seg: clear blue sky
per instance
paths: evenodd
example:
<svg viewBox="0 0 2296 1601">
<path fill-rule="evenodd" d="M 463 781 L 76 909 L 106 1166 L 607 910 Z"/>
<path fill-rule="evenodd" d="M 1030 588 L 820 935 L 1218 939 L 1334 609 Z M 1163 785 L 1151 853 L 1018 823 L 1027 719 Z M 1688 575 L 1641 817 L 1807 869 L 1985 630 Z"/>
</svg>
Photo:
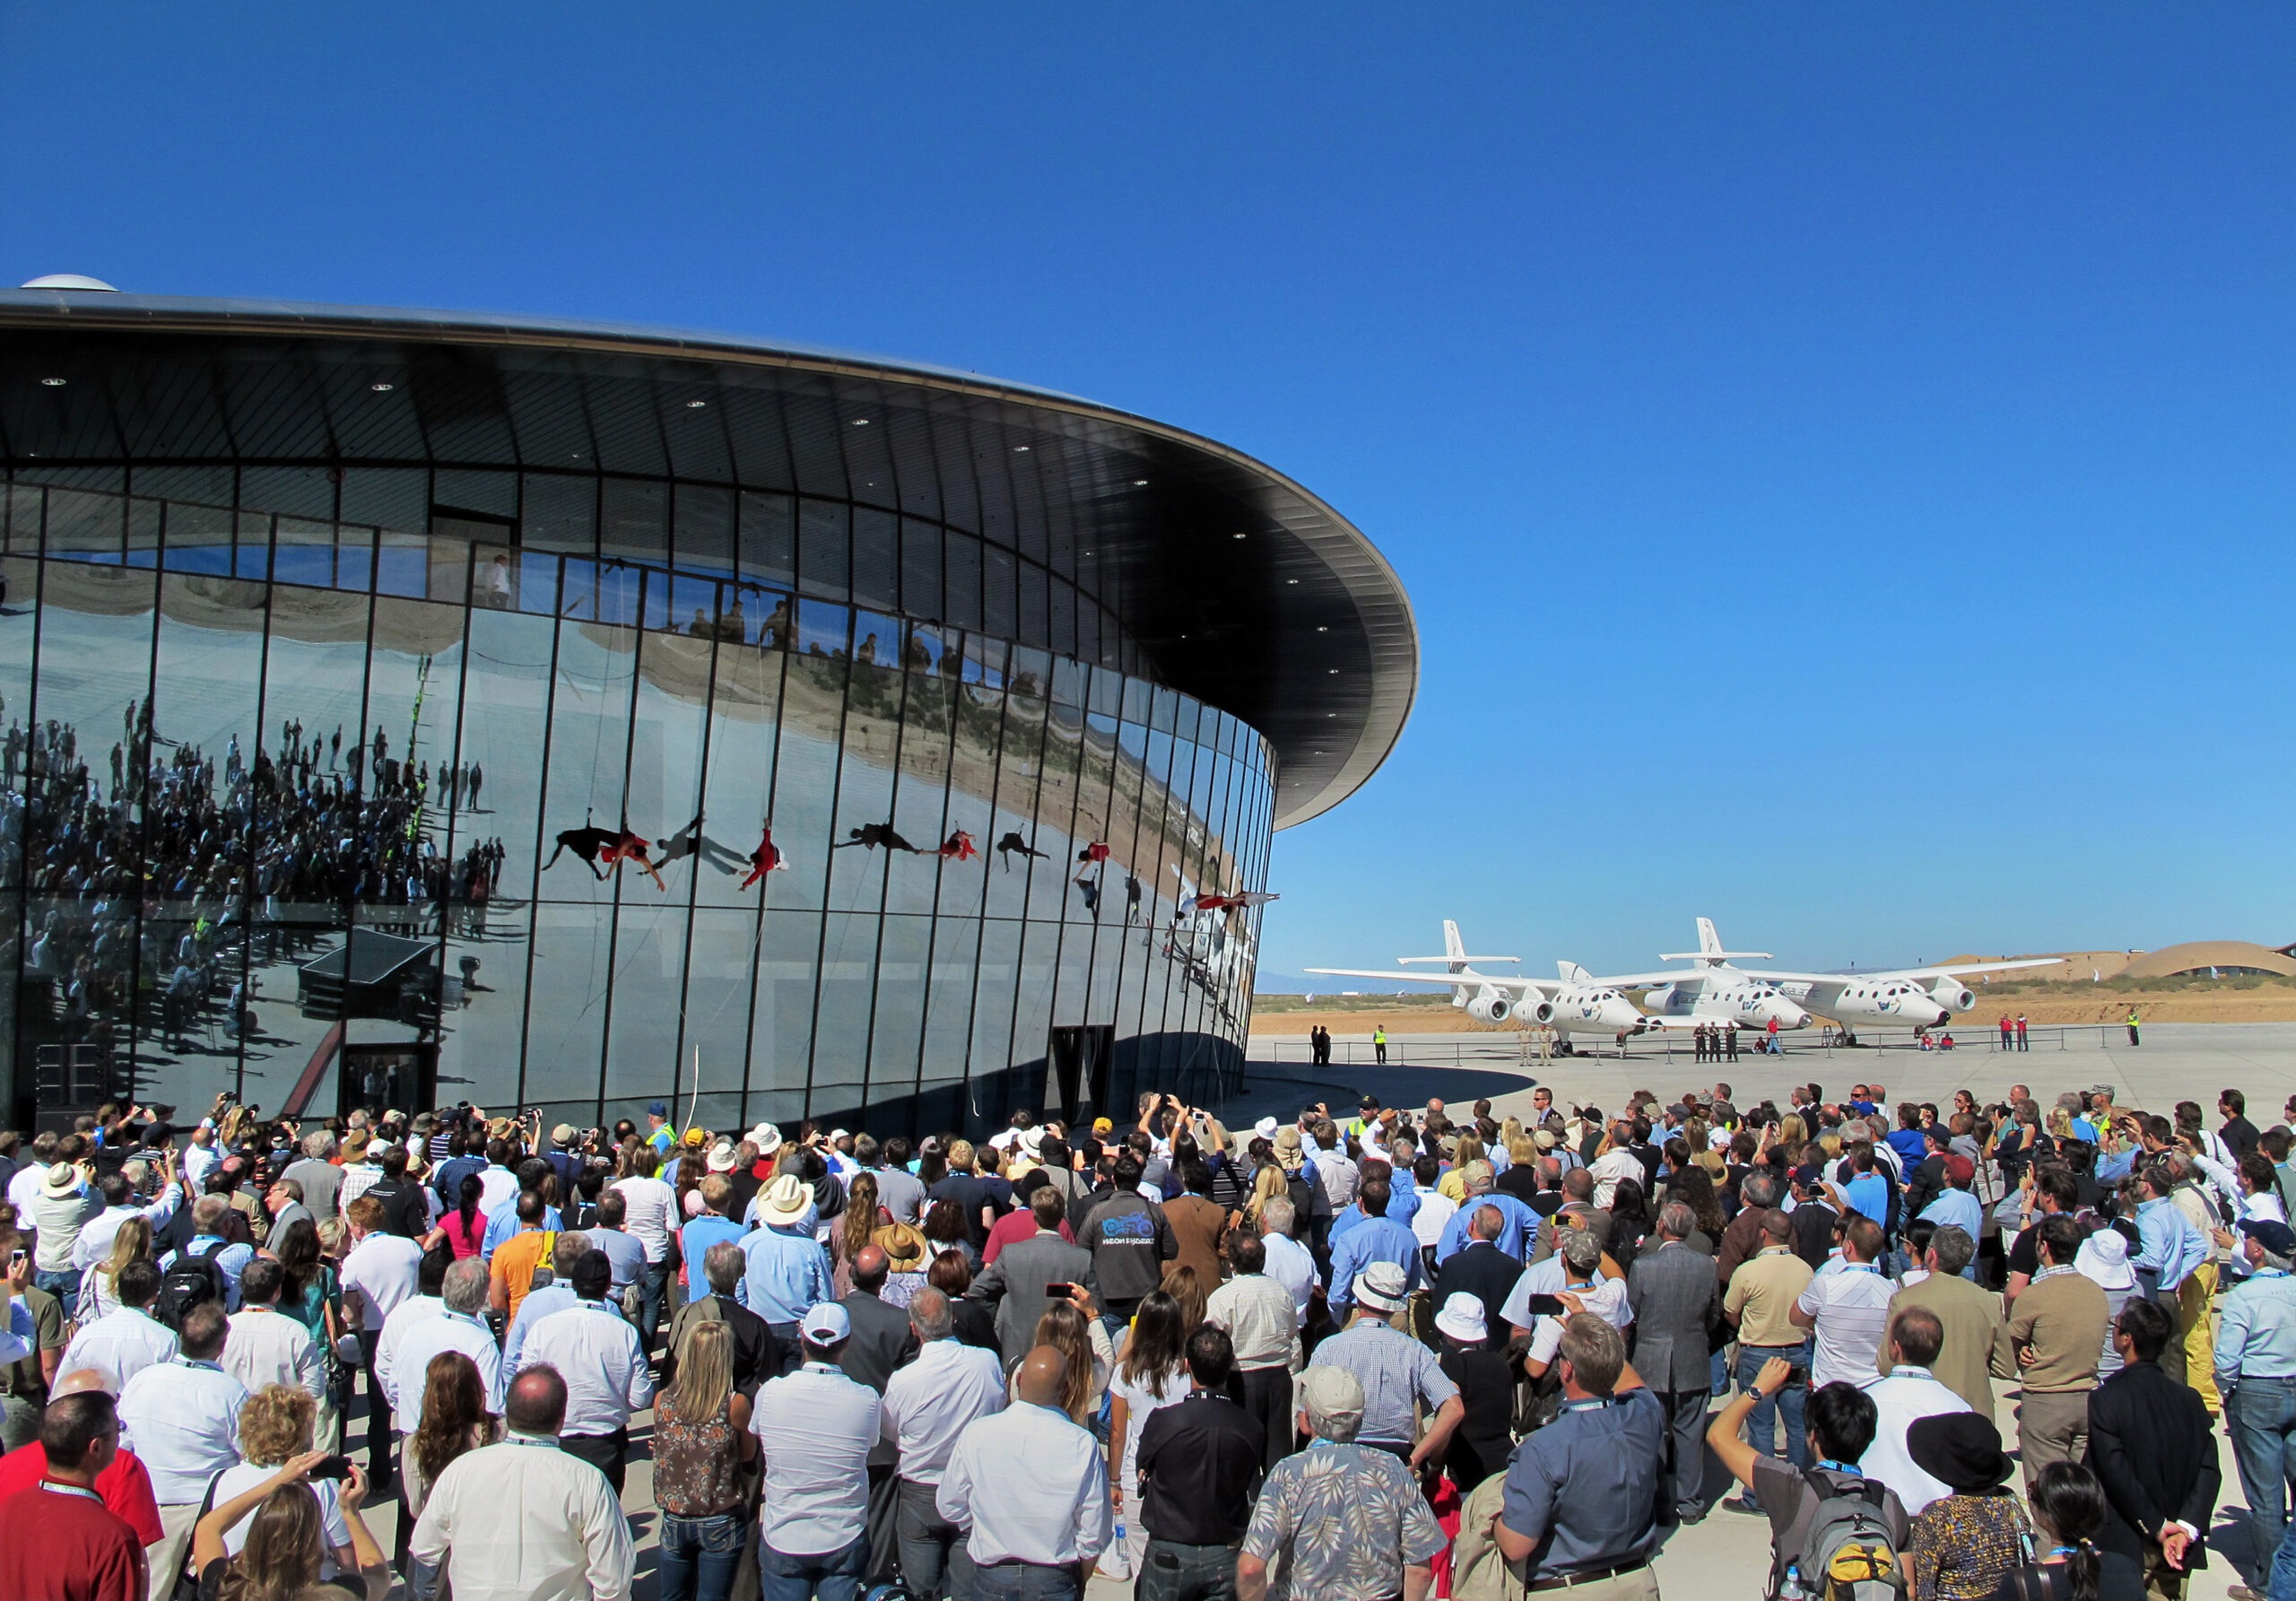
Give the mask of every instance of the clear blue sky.
<svg viewBox="0 0 2296 1601">
<path fill-rule="evenodd" d="M 2296 939 L 2289 839 L 2292 386 L 2296 384 L 2296 13 L 2282 6 L 1883 7 L 1830 4 L 1422 7 L 12 6 L 0 14 L 0 276 L 83 270 L 137 291 L 509 309 L 700 326 L 893 352 L 1094 396 L 1237 443 L 1321 492 L 1387 552 L 1415 600 L 1425 652 L 1420 705 L 1392 761 L 1353 802 L 1278 840 L 1264 967 L 1385 961 L 1457 915 L 1478 947 L 1641 967 L 1711 914 L 1727 939 L 1810 965 L 2212 936 Z"/>
</svg>

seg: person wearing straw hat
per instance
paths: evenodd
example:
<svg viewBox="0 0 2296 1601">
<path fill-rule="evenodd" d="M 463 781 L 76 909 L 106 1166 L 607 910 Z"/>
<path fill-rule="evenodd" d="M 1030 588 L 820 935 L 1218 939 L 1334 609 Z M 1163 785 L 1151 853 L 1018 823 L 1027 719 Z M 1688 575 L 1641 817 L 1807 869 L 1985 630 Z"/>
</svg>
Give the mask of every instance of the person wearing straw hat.
<svg viewBox="0 0 2296 1601">
<path fill-rule="evenodd" d="M 1993 1423 L 1972 1413 L 1960 1412 L 1921 1418 L 1907 1431 L 1907 1451 L 1924 1475 L 1940 1484 L 1946 1492 L 1915 1516 L 1904 1557 L 1916 1593 L 1926 1601 L 1985 1601 L 2023 1561 L 2031 1532 L 2022 1504 L 2005 1483 L 2013 1472 Z"/>
<path fill-rule="evenodd" d="M 1367 1415 L 1363 1387 L 1351 1371 L 1320 1365 L 1309 1370 L 1301 1382 L 1298 1423 L 1313 1442 L 1310 1449 L 1286 1457 L 1269 1472 L 1240 1547 L 1235 1575 L 1238 1601 L 1266 1601 L 1271 1563 L 1280 1567 L 1287 1594 L 1296 1597 L 1400 1597 L 1418 1601 L 1431 1589 L 1433 1561 L 1448 1543 L 1412 1475 L 1384 1451 L 1366 1448 L 1357 1438 Z"/>
<path fill-rule="evenodd" d="M 1409 1301 L 1412 1284 L 1404 1269 L 1390 1262 L 1373 1262 L 1355 1280 L 1351 1299 L 1356 1310 L 1347 1328 L 1325 1339 L 1314 1351 L 1314 1367 L 1344 1367 L 1354 1376 L 1365 1397 L 1357 1443 L 1392 1453 L 1416 1470 L 1422 1463 L 1441 1457 L 1465 1414 L 1459 1388 L 1425 1344 L 1395 1327 L 1393 1319 Z M 1415 1439 L 1417 1413 L 1422 1409 L 1428 1418 L 1426 1432 Z"/>
<path fill-rule="evenodd" d="M 766 1320 L 779 1349 L 785 1371 L 800 1365 L 799 1323 L 811 1308 L 834 1299 L 832 1274 L 827 1254 L 804 1224 L 813 1210 L 813 1190 L 796 1174 L 784 1173 L 756 1197 L 758 1226 L 738 1241 L 747 1264 L 737 1300 Z"/>
</svg>

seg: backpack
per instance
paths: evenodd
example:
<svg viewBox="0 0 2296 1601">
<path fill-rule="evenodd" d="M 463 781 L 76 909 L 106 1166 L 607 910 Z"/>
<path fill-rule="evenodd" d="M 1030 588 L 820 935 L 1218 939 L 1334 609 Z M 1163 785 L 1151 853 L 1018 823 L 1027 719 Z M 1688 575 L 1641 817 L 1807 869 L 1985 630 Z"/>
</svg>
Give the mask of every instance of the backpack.
<svg viewBox="0 0 2296 1601">
<path fill-rule="evenodd" d="M 1889 1491 L 1876 1480 L 1862 1479 L 1853 1487 L 1839 1487 L 1816 1469 L 1805 1469 L 1803 1475 L 1817 1501 L 1799 1550 L 1777 1553 L 1769 1595 L 1779 1601 L 1794 1593 L 1820 1601 L 1898 1601 L 1905 1589 L 1898 1553 L 1882 1516 Z M 1787 1567 L 1798 1570 L 1799 1592 L 1787 1591 Z"/>
<path fill-rule="evenodd" d="M 184 1317 L 194 1307 L 210 1301 L 224 1303 L 227 1297 L 227 1281 L 213 1257 L 225 1247 L 218 1240 L 205 1252 L 196 1253 L 189 1245 L 178 1253 L 173 1265 L 166 1269 L 150 1312 L 153 1318 L 168 1327 L 180 1334 Z"/>
</svg>

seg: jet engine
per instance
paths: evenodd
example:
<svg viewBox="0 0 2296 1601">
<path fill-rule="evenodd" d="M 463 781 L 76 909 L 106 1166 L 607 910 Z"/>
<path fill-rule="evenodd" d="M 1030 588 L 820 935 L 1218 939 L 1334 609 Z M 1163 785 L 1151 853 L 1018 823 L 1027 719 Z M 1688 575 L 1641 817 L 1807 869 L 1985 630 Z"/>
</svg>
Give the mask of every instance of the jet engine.
<svg viewBox="0 0 2296 1601">
<path fill-rule="evenodd" d="M 1956 979 L 1949 977 L 1939 980 L 1930 990 L 1931 997 L 1942 1006 L 1951 1011 L 1966 1013 L 1973 1008 L 1977 997 L 1971 990 Z"/>
<path fill-rule="evenodd" d="M 1526 990 L 1510 1010 L 1515 1020 L 1527 1024 L 1544 1025 L 1553 1021 L 1554 1010 L 1551 1003 L 1539 996 L 1536 991 Z"/>
<path fill-rule="evenodd" d="M 1503 1022 L 1508 1019 L 1512 1005 L 1507 995 L 1494 987 L 1486 985 L 1479 988 L 1467 1008 L 1476 1018 L 1493 1022 Z"/>
</svg>

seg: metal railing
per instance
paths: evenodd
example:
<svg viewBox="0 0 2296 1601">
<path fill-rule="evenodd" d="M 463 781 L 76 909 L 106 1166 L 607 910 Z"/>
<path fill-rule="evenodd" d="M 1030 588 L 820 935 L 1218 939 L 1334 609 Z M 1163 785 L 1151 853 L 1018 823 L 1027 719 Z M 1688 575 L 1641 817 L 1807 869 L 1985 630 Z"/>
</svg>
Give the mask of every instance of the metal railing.
<svg viewBox="0 0 2296 1601">
<path fill-rule="evenodd" d="M 1535 1040 L 1524 1031 L 1492 1031 L 1442 1038 L 1390 1033 L 1383 1064 L 1369 1036 L 1333 1036 L 1331 1066 L 1536 1066 L 1543 1061 Z M 1698 1060 L 1693 1040 L 1676 1030 L 1630 1037 L 1625 1042 L 1578 1043 L 1569 1057 L 1555 1047 L 1552 1060 Z M 1909 1034 L 1867 1031 L 1848 1045 L 1836 1029 L 1783 1031 L 1777 1038 L 1784 1056 L 1846 1052 L 1921 1052 L 1916 1039 Z M 2102 1049 L 2126 1043 L 2125 1023 L 2029 1026 L 2022 1050 L 2013 1041 L 2007 1054 L 2093 1048 Z M 1254 1035 L 1247 1043 L 1247 1057 L 1256 1063 L 1312 1065 L 1311 1041 L 1304 1035 Z M 1953 1032 L 1953 1050 L 2004 1054 L 1996 1026 Z M 1742 1030 L 1736 1057 L 1718 1056 L 1716 1060 L 1761 1059 L 1769 1035 Z"/>
</svg>

